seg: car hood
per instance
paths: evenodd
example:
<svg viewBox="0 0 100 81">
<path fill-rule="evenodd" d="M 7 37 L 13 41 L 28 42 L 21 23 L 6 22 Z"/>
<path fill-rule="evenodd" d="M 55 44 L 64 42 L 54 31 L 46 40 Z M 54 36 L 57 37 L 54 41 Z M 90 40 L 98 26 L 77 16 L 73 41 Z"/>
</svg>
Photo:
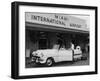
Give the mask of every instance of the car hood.
<svg viewBox="0 0 100 81">
<path fill-rule="evenodd" d="M 50 54 L 50 55 L 55 53 L 59 50 L 55 49 L 46 49 L 44 50 L 38 50 L 33 52 L 32 54 L 35 55 L 40 55 L 41 53 L 45 55 Z"/>
<path fill-rule="evenodd" d="M 46 49 L 42 50 L 38 50 L 35 52 L 47 52 L 56 51 L 56 49 Z"/>
</svg>

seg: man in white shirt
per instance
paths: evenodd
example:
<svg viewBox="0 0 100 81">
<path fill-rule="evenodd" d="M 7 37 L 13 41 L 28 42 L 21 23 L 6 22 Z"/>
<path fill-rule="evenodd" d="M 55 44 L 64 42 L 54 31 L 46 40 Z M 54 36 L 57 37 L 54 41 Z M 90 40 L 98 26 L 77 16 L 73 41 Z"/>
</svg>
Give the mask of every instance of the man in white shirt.
<svg viewBox="0 0 100 81">
<path fill-rule="evenodd" d="M 74 45 L 75 44 L 71 43 L 71 49 L 74 50 Z"/>
</svg>

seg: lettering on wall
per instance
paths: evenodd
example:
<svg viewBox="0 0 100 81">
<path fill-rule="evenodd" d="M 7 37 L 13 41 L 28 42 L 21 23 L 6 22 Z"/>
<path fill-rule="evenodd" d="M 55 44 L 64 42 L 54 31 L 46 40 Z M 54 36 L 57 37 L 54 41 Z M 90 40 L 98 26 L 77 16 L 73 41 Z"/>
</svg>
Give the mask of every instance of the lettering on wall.
<svg viewBox="0 0 100 81">
<path fill-rule="evenodd" d="M 64 16 L 60 16 L 56 14 L 55 13 L 55 18 L 58 19 L 66 21 L 68 20 L 68 18 Z"/>
<path fill-rule="evenodd" d="M 81 25 L 72 23 L 70 23 L 70 27 L 74 27 L 81 28 Z"/>
<path fill-rule="evenodd" d="M 56 24 L 59 24 L 65 26 L 66 24 L 62 21 L 56 19 L 44 17 L 42 16 L 31 15 L 31 19 L 34 20 L 45 22 L 54 24 L 52 23 Z"/>
<path fill-rule="evenodd" d="M 54 13 L 56 14 L 45 14 L 35 13 L 31 13 L 27 12 L 26 15 L 26 22 L 36 23 L 40 24 L 44 24 L 53 26 L 65 28 L 69 28 L 81 30 L 89 31 L 88 27 L 87 29 L 86 26 L 87 28 L 85 20 L 77 18 L 78 17 L 75 17 L 67 15 L 63 14 L 65 15 L 58 14 Z"/>
</svg>

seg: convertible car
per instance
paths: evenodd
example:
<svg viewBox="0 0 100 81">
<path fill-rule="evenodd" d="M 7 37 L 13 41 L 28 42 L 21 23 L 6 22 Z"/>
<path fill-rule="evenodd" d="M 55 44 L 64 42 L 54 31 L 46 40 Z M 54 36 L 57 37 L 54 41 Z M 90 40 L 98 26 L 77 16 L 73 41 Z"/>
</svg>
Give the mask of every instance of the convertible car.
<svg viewBox="0 0 100 81">
<path fill-rule="evenodd" d="M 66 50 L 65 48 L 57 49 L 48 49 L 33 51 L 32 53 L 31 62 L 33 62 L 37 64 L 40 63 L 41 64 L 45 64 L 47 66 L 51 66 L 55 63 L 65 61 L 72 61 L 72 62 L 78 59 L 81 59 L 82 55 L 82 52 L 79 46 L 77 46 L 76 49 L 72 50 L 73 49 L 68 49 Z"/>
</svg>

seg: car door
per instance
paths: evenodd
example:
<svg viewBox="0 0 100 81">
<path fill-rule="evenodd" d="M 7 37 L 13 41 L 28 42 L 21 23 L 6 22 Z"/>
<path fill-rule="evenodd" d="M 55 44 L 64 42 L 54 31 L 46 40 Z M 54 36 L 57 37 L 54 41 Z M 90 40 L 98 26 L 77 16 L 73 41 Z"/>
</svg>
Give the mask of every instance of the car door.
<svg viewBox="0 0 100 81">
<path fill-rule="evenodd" d="M 73 55 L 72 50 L 60 49 L 58 53 L 59 55 L 59 61 L 72 61 L 73 59 Z"/>
<path fill-rule="evenodd" d="M 52 52 L 52 54 L 50 56 L 51 58 L 52 56 L 55 62 L 59 62 L 59 54 L 58 49 L 54 49 Z"/>
</svg>

